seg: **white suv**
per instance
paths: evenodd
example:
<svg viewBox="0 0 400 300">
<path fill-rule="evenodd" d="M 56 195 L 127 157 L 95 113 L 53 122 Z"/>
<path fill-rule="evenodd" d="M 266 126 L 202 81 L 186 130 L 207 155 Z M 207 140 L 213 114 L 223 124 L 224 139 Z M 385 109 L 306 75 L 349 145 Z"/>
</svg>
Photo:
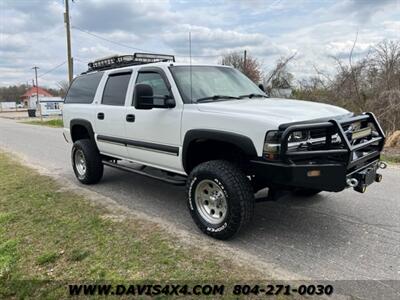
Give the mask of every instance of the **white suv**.
<svg viewBox="0 0 400 300">
<path fill-rule="evenodd" d="M 264 188 L 269 187 L 269 199 L 276 199 L 276 191 L 287 190 L 303 196 L 310 196 L 322 191 L 337 192 L 352 186 L 356 191 L 364 192 L 368 184 L 383 179 L 376 169 L 386 167 L 379 159 L 384 142 L 384 134 L 372 112 L 356 116 L 342 108 L 314 102 L 269 98 L 264 92 L 262 86 L 258 86 L 234 68 L 218 65 L 187 65 L 175 63 L 174 56 L 138 53 L 102 59 L 89 64 L 89 70 L 74 80 L 66 96 L 63 114 L 64 122 L 64 136 L 72 145 L 72 166 L 79 181 L 85 184 L 95 184 L 102 178 L 104 165 L 140 174 L 174 184 L 186 184 L 189 210 L 195 222 L 204 233 L 219 239 L 230 238 L 251 219 L 256 201 L 253 194 Z"/>
</svg>

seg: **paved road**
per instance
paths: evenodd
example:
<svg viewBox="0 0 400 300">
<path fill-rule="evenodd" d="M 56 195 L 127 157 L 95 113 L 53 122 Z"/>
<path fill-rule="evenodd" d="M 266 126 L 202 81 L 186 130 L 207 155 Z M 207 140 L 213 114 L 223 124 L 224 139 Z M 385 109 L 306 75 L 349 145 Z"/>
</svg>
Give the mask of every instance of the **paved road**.
<svg viewBox="0 0 400 300">
<path fill-rule="evenodd" d="M 232 241 L 226 243 L 231 246 L 257 256 L 263 261 L 309 278 L 324 279 L 359 279 L 400 280 L 400 168 L 389 168 L 382 171 L 385 180 L 380 184 L 373 184 L 364 195 L 348 190 L 341 193 L 324 193 L 309 199 L 304 199 L 288 196 L 276 202 L 257 203 L 253 224 L 244 232 Z M 142 211 L 151 216 L 161 217 L 195 234 L 199 234 L 188 212 L 183 188 L 172 186 L 136 175 L 107 168 L 102 183 L 89 188 L 107 196 L 132 209 Z M 61 134 L 61 130 L 22 124 L 0 118 L 0 148 L 7 148 L 22 154 L 32 162 L 64 176 L 69 179 L 75 179 L 70 165 L 70 145 L 66 144 Z"/>
</svg>

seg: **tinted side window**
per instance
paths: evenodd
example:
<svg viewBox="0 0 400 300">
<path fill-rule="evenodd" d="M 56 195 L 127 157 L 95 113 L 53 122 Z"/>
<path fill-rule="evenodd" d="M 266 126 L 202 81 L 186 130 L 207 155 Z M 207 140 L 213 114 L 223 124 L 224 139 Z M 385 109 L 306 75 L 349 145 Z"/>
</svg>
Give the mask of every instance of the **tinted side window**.
<svg viewBox="0 0 400 300">
<path fill-rule="evenodd" d="M 123 106 L 125 102 L 126 93 L 131 75 L 131 73 L 124 73 L 120 74 L 110 75 L 108 79 L 103 93 L 102 104 L 108 105 Z"/>
<path fill-rule="evenodd" d="M 103 75 L 103 72 L 99 72 L 91 74 L 84 75 L 75 79 L 72 83 L 65 98 L 65 103 L 92 103 L 98 86 L 101 79 Z"/>
<path fill-rule="evenodd" d="M 150 85 L 153 89 L 154 95 L 163 96 L 168 95 L 170 94 L 166 85 L 166 84 L 160 74 L 155 72 L 146 72 L 144 73 L 139 73 L 137 79 L 136 83 L 142 83 Z"/>
</svg>

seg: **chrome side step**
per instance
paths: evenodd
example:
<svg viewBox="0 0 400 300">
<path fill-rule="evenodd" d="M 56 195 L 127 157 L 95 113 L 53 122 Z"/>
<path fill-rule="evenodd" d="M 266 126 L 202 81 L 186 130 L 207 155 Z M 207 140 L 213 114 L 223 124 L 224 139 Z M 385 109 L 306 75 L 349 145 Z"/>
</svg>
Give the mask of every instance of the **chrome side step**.
<svg viewBox="0 0 400 300">
<path fill-rule="evenodd" d="M 129 172 L 134 173 L 165 182 L 170 184 L 177 185 L 185 185 L 186 181 L 185 177 L 178 175 L 176 175 L 180 177 L 179 179 L 175 179 L 167 176 L 160 176 L 146 172 L 141 169 L 140 170 L 121 165 L 117 163 L 112 162 L 105 160 L 102 161 L 104 165 L 118 169 Z"/>
</svg>

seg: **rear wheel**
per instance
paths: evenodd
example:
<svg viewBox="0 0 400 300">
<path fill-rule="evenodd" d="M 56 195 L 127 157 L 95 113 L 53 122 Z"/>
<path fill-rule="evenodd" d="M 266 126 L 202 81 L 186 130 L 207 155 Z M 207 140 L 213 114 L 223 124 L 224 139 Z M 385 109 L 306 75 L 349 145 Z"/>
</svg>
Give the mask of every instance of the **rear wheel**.
<svg viewBox="0 0 400 300">
<path fill-rule="evenodd" d="M 236 234 L 240 229 L 250 221 L 253 215 L 254 207 L 254 196 L 251 185 L 248 179 L 238 167 L 226 161 L 217 160 L 203 163 L 197 166 L 191 173 L 188 179 L 187 188 L 189 209 L 192 217 L 197 226 L 206 234 L 218 239 L 224 240 L 229 238 Z"/>
<path fill-rule="evenodd" d="M 103 175 L 103 171 L 104 167 L 101 158 L 101 156 L 95 144 L 91 141 L 87 139 L 83 139 L 75 142 L 72 149 L 71 157 L 73 169 L 75 174 L 77 178 L 81 183 L 88 184 L 92 184 L 96 183 L 100 181 Z"/>
</svg>

